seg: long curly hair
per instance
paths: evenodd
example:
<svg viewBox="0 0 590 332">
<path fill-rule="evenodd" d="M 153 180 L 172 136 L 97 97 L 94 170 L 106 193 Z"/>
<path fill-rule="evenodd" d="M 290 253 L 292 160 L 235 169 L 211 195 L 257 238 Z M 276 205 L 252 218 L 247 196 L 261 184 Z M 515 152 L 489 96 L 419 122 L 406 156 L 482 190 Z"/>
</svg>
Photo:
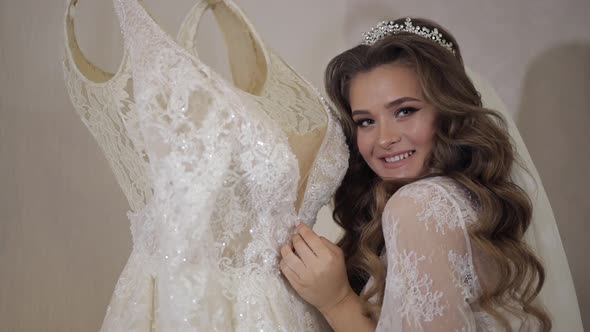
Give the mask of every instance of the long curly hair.
<svg viewBox="0 0 590 332">
<path fill-rule="evenodd" d="M 473 244 L 491 259 L 498 272 L 497 282 L 484 289 L 475 302 L 510 330 L 508 319 L 497 308 L 525 317 L 529 314 L 538 319 L 542 331 L 550 331 L 551 322 L 546 312 L 534 302 L 542 287 L 545 277 L 544 267 L 522 239 L 531 221 L 532 205 L 525 191 L 511 180 L 511 170 L 518 160 L 501 113 L 483 107 L 481 97 L 466 73 L 459 47 L 454 37 L 442 27 L 429 20 L 413 18 L 414 26 L 437 28 L 448 42 L 452 42 L 455 54 L 426 38 L 405 32 L 390 35 L 370 46 L 360 45 L 341 53 L 328 64 L 325 74 L 325 82 L 327 93 L 339 111 L 350 152 L 349 169 L 335 195 L 334 220 L 344 229 L 345 234 L 338 244 L 344 252 L 349 280 L 354 290 L 360 295 L 370 275 L 376 281 L 361 294 L 367 315 L 378 317 L 382 304 L 385 285 L 385 268 L 379 256 L 384 247 L 381 218 L 387 200 L 404 184 L 418 179 L 409 179 L 404 182 L 384 181 L 371 170 L 359 152 L 356 141 L 356 126 L 352 119 L 349 98 L 350 81 L 359 73 L 365 73 L 379 66 L 392 63 L 406 65 L 415 71 L 425 98 L 436 110 L 435 134 L 432 151 L 424 166 L 427 172 L 419 178 L 442 175 L 454 179 L 471 193 L 478 205 L 478 221 L 468 228 L 468 232 Z M 395 23 L 404 24 L 402 18 Z M 374 297 L 378 301 L 367 301 Z"/>
</svg>

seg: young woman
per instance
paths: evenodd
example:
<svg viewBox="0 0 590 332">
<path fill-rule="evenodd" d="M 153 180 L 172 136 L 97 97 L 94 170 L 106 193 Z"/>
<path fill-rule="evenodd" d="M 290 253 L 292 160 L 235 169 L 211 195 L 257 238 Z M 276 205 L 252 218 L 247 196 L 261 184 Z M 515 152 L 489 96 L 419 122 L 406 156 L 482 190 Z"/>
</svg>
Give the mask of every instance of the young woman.
<svg viewBox="0 0 590 332">
<path fill-rule="evenodd" d="M 334 218 L 346 233 L 337 245 L 318 236 L 304 224 L 300 225 L 290 244 L 282 248 L 281 270 L 295 290 L 322 313 L 335 331 L 519 331 L 549 331 L 552 323 L 545 311 L 534 302 L 544 282 L 544 268 L 522 239 L 532 216 L 531 203 L 524 190 L 513 182 L 510 175 L 516 161 L 516 155 L 501 114 L 482 107 L 480 95 L 466 74 L 458 45 L 449 33 L 431 21 L 410 18 L 382 23 L 365 36 L 365 43 L 342 53 L 331 61 L 326 71 L 326 86 L 330 97 L 340 112 L 351 154 L 349 169 L 335 197 Z"/>
</svg>

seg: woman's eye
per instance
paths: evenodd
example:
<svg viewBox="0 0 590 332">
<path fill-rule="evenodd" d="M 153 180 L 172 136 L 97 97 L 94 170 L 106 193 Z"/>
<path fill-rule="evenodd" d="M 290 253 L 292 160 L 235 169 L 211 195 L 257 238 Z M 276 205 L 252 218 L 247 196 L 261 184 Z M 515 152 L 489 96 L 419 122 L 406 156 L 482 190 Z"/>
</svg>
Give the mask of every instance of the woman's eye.
<svg viewBox="0 0 590 332">
<path fill-rule="evenodd" d="M 373 120 L 369 119 L 360 119 L 355 121 L 356 125 L 360 127 L 365 127 L 370 125 L 373 124 Z"/>
<path fill-rule="evenodd" d="M 397 111 L 396 116 L 403 117 L 407 116 L 417 111 L 417 109 L 413 107 L 403 107 L 405 108 L 401 108 Z"/>
</svg>

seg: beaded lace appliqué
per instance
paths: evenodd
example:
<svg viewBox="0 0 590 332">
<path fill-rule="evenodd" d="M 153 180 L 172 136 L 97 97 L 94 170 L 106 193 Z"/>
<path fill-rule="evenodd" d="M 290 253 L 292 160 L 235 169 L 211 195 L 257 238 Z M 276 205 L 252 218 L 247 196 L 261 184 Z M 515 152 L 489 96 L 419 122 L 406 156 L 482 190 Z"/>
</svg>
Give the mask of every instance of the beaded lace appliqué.
<svg viewBox="0 0 590 332">
<path fill-rule="evenodd" d="M 89 99 L 87 108 L 98 110 L 95 131 L 104 126 L 105 118 L 101 116 L 106 109 L 125 121 L 106 136 L 117 137 L 117 131 L 125 133 L 143 164 L 150 195 L 141 201 L 129 216 L 132 225 L 133 251 L 117 285 L 103 324 L 103 331 L 129 331 L 141 328 L 168 331 L 217 330 L 221 331 L 238 330 L 314 331 L 328 329 L 320 314 L 297 296 L 278 272 L 278 248 L 285 243 L 294 227 L 301 219 L 311 225 L 318 211 L 331 197 L 346 171 L 348 152 L 341 129 L 325 104 L 307 83 L 290 70 L 278 57 L 271 55 L 272 67 L 266 87 L 267 99 L 281 102 L 245 103 L 234 88 L 167 37 L 136 0 L 114 0 L 115 8 L 120 20 L 130 67 L 118 75 L 124 83 L 108 89 L 101 85 L 104 100 Z M 294 213 L 298 179 L 298 162 L 291 150 L 285 133 L 306 133 L 327 126 L 326 137 L 318 152 L 310 174 L 299 214 Z M 86 82 L 77 79 L 77 72 L 65 71 L 73 100 L 84 94 Z M 108 149 L 114 142 L 110 139 L 100 143 Z M 264 112 L 247 109 L 253 105 Z M 128 113 L 116 114 L 128 106 Z M 134 96 L 128 94 L 133 83 Z M 116 161 L 121 156 L 117 154 L 111 158 Z M 106 98 L 114 95 L 119 101 Z"/>
</svg>

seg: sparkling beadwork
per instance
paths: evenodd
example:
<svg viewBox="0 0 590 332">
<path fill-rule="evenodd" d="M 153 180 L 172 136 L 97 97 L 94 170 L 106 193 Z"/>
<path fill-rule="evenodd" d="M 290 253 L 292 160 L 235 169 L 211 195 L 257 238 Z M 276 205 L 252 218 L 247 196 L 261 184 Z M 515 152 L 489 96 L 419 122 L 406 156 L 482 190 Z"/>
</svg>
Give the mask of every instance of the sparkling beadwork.
<svg viewBox="0 0 590 332">
<path fill-rule="evenodd" d="M 158 137 L 158 141 L 140 147 L 150 158 L 146 164 L 150 181 L 148 185 L 154 199 L 140 201 L 140 213 L 132 217 L 134 247 L 128 265 L 117 286 L 113 300 L 116 307 L 104 321 L 126 332 L 134 322 L 158 316 L 158 329 L 174 331 L 186 329 L 188 323 L 193 330 L 298 331 L 322 331 L 324 322 L 318 314 L 306 321 L 301 319 L 307 307 L 300 298 L 290 298 L 285 279 L 278 275 L 278 248 L 287 240 L 293 220 L 303 220 L 311 225 L 318 211 L 330 198 L 346 171 L 348 150 L 334 114 L 313 87 L 294 72 L 277 56 L 269 52 L 268 78 L 259 96 L 242 94 L 197 59 L 193 59 L 161 33 L 136 0 L 117 0 L 116 9 L 122 21 L 127 50 L 133 54 L 129 67 L 133 67 L 133 94 L 114 99 L 125 106 L 135 99 L 137 104 L 135 125 L 141 128 L 133 138 Z M 322 144 L 315 153 L 299 209 L 295 210 L 299 177 L 298 156 L 290 146 L 289 136 L 293 134 L 306 134 L 326 129 Z M 130 299 L 140 299 L 139 308 L 130 308 Z M 109 93 L 122 88 L 109 86 Z M 142 57 L 154 54 L 154 59 Z"/>
<path fill-rule="evenodd" d="M 426 27 L 414 26 L 410 17 L 407 17 L 403 25 L 396 23 L 393 21 L 382 21 L 368 31 L 363 33 L 363 39 L 362 44 L 367 45 L 371 45 L 384 38 L 384 37 L 402 32 L 412 33 L 430 40 L 432 40 L 454 54 L 456 53 L 451 42 L 447 42 L 443 37 L 442 33 L 439 33 L 438 29 L 434 28 L 432 31 Z"/>
</svg>

